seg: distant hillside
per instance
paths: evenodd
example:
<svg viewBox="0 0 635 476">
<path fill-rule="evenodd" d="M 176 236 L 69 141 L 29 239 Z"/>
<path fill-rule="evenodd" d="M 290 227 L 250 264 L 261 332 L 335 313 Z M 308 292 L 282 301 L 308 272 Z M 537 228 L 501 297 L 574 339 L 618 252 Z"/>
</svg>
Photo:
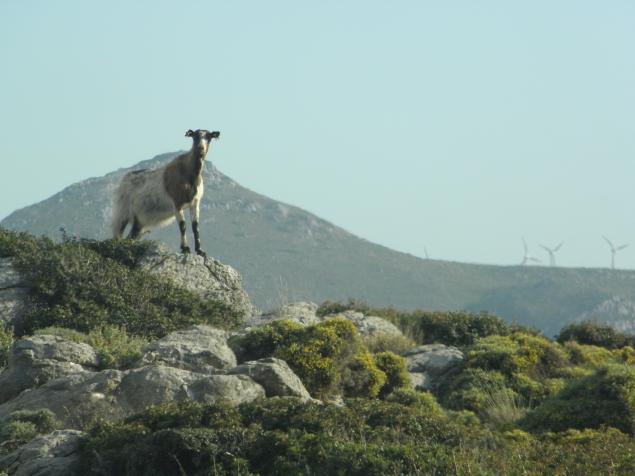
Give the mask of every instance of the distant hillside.
<svg viewBox="0 0 635 476">
<path fill-rule="evenodd" d="M 477 265 L 422 259 L 368 242 L 308 212 L 252 192 L 208 165 L 205 174 L 206 191 L 201 210 L 201 235 L 206 252 L 241 271 L 247 292 L 257 306 L 267 309 L 288 301 L 301 300 L 323 301 L 356 298 L 376 307 L 391 306 L 406 309 L 451 310 L 489 310 L 508 320 L 538 327 L 548 335 L 556 333 L 566 321 L 594 317 L 617 322 L 622 329 L 633 328 L 635 321 L 635 272 L 603 269 L 575 269 L 513 266 L 509 267 Z M 45 200 L 15 212 L 0 223 L 4 227 L 59 238 L 61 226 L 70 234 L 86 237 L 104 238 L 109 235 L 112 191 L 126 169 L 74 184 Z M 150 238 L 163 241 L 176 248 L 178 237 L 176 224 L 150 234 Z M 164 154 L 138 164 L 132 168 L 157 167 L 177 154 Z"/>
</svg>

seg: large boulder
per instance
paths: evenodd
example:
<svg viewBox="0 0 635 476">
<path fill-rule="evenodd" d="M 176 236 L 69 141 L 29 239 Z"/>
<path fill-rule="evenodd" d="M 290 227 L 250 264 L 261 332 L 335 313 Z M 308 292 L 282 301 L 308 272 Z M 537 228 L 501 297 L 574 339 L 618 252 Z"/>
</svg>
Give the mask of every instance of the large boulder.
<svg viewBox="0 0 635 476">
<path fill-rule="evenodd" d="M 407 364 L 407 368 L 410 373 L 412 386 L 418 390 L 432 390 L 436 388 L 441 377 L 452 368 L 464 359 L 464 355 L 458 348 L 441 344 L 430 344 L 416 347 L 404 354 Z"/>
<path fill-rule="evenodd" d="M 280 396 L 288 396 L 297 397 L 304 400 L 308 400 L 311 398 L 309 393 L 298 376 L 294 373 L 285 361 L 272 357 L 246 362 L 229 371 L 230 374 L 240 374 L 249 376 L 255 381 L 264 387 L 267 397 Z"/>
<path fill-rule="evenodd" d="M 26 298 L 29 290 L 29 286 L 25 279 L 15 268 L 9 258 L 0 258 L 0 324 L 9 325 L 19 329 L 26 309 Z"/>
<path fill-rule="evenodd" d="M 193 292 L 206 299 L 216 300 L 229 305 L 247 319 L 255 312 L 246 292 L 242 287 L 242 279 L 239 273 L 233 268 L 211 257 L 203 257 L 193 254 L 184 255 L 175 253 L 165 246 L 158 243 L 154 243 L 137 264 L 140 269 L 165 276 L 176 284 Z"/>
<path fill-rule="evenodd" d="M 141 359 L 140 365 L 158 364 L 203 373 L 214 374 L 221 370 L 226 370 L 236 366 L 236 356 L 227 344 L 227 340 L 229 336 L 227 332 L 204 325 L 196 325 L 189 328 L 171 333 L 159 340 L 154 342 L 147 347 L 145 353 Z"/>
<path fill-rule="evenodd" d="M 156 405 L 171 401 L 180 401 L 189 400 L 208 403 L 222 401 L 232 405 L 237 405 L 266 396 L 264 389 L 250 378 L 240 375 L 204 375 L 174 368 L 158 366 L 149 366 L 127 371 L 115 393 L 118 404 L 127 413 L 133 413 L 141 411 L 150 405 Z"/>
<path fill-rule="evenodd" d="M 78 449 L 83 432 L 75 430 L 58 430 L 49 434 L 36 437 L 32 441 L 0 459 L 0 469 L 4 470 L 11 476 L 69 476 L 79 474 L 77 466 L 79 459 Z"/>
<path fill-rule="evenodd" d="M 24 390 L 42 385 L 51 380 L 64 375 L 96 369 L 99 363 L 99 358 L 96 351 L 87 344 L 68 341 L 59 336 L 47 335 L 35 335 L 19 340 L 13 345 L 7 368 L 0 375 L 0 404 L 16 396 Z"/>
<path fill-rule="evenodd" d="M 5 420 L 12 412 L 20 410 L 36 410 L 45 408 L 53 412 L 58 420 L 71 427 L 80 427 L 86 419 L 99 416 L 112 420 L 116 420 L 144 409 L 148 406 L 175 401 L 191 400 L 201 402 L 212 402 L 223 401 L 235 406 L 265 396 L 265 390 L 250 378 L 242 375 L 205 375 L 181 369 L 159 366 L 148 366 L 127 371 L 109 370 L 98 372 L 87 371 L 71 374 L 52 380 L 37 388 L 23 392 L 13 399 L 0 405 L 0 421 Z"/>
</svg>

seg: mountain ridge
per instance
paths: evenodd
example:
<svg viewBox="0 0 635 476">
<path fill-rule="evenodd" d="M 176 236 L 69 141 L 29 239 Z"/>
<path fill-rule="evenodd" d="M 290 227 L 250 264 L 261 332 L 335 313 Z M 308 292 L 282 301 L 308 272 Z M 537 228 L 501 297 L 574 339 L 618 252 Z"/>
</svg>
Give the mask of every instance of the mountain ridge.
<svg viewBox="0 0 635 476">
<path fill-rule="evenodd" d="M 247 292 L 258 307 L 268 309 L 290 301 L 307 300 L 313 301 L 359 299 L 375 307 L 394 307 L 406 309 L 491 311 L 508 320 L 537 327 L 547 334 L 556 332 L 566 323 L 583 317 L 594 318 L 594 310 L 601 310 L 598 316 L 605 321 L 612 320 L 611 307 L 602 303 L 618 301 L 624 303 L 614 317 L 627 327 L 624 321 L 635 320 L 635 316 L 625 315 L 624 309 L 635 309 L 628 303 L 635 302 L 635 271 L 585 268 L 559 268 L 473 264 L 425 259 L 373 243 L 296 206 L 271 199 L 244 187 L 208 163 L 204 172 L 206 191 L 201 204 L 201 235 L 203 247 L 209 254 L 234 267 L 242 274 Z M 159 155 L 128 168 L 122 168 L 99 177 L 94 177 L 72 184 L 45 200 L 15 211 L 0 222 L 6 228 L 40 234 L 59 239 L 61 227 L 70 235 L 101 239 L 110 237 L 111 196 L 121 176 L 129 170 L 158 166 L 181 153 L 173 152 Z M 148 238 L 164 242 L 176 250 L 179 235 L 175 224 L 149 233 Z"/>
</svg>

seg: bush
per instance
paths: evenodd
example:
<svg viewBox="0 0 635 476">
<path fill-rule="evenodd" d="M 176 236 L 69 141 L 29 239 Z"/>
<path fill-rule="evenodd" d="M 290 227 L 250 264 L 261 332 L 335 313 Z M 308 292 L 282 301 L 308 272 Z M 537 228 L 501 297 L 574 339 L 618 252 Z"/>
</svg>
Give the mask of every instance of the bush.
<svg viewBox="0 0 635 476">
<path fill-rule="evenodd" d="M 494 335 L 508 335 L 515 330 L 522 330 L 527 333 L 533 332 L 528 329 L 506 323 L 501 319 L 491 314 L 483 312 L 479 313 L 459 312 L 400 311 L 393 308 L 376 309 L 358 301 L 352 300 L 347 303 L 335 303 L 328 301 L 324 302 L 318 309 L 318 315 L 323 315 L 340 313 L 346 310 L 353 310 L 382 317 L 397 325 L 403 333 L 413 339 L 419 344 L 427 344 L 439 342 L 444 344 L 463 347 L 471 345 L 479 338 Z"/>
<path fill-rule="evenodd" d="M 12 256 L 14 264 L 28 279 L 32 286 L 32 307 L 25 317 L 24 327 L 19 334 L 30 333 L 39 328 L 54 326 L 74 329 L 85 333 L 106 326 L 125 328 L 130 334 L 147 338 L 161 337 L 174 330 L 198 323 L 205 323 L 224 328 L 238 327 L 240 316 L 226 304 L 205 300 L 191 292 L 175 285 L 165 278 L 130 268 L 142 246 L 124 240 L 112 241 L 102 244 L 70 240 L 57 244 L 46 238 L 37 239 L 25 234 L 17 234 L 0 228 L 0 256 Z"/>
<path fill-rule="evenodd" d="M 51 411 L 45 409 L 36 411 L 16 411 L 11 414 L 0 430 L 0 452 L 10 452 L 16 449 L 20 446 L 30 441 L 38 435 L 48 433 L 54 429 L 57 425 L 55 417 Z"/>
<path fill-rule="evenodd" d="M 124 370 L 132 368 L 137 361 L 142 357 L 144 348 L 149 344 L 148 340 L 143 338 L 129 335 L 125 330 L 112 326 L 104 326 L 104 327 L 93 329 L 87 334 L 69 329 L 54 327 L 50 327 L 36 330 L 34 334 L 47 335 L 56 335 L 71 341 L 81 343 L 85 343 L 91 346 L 99 353 L 99 369 L 113 368 Z"/>
<path fill-rule="evenodd" d="M 272 322 L 254 329 L 246 335 L 233 340 L 232 345 L 240 349 L 240 361 L 251 360 L 272 356 L 285 360 L 303 382 L 311 394 L 322 397 L 341 392 L 357 396 L 370 392 L 365 396 L 371 396 L 377 386 L 381 387 L 385 378 L 365 354 L 365 350 L 355 327 L 351 322 L 345 319 L 336 318 L 311 326 L 305 327 L 292 321 L 281 320 Z"/>
<path fill-rule="evenodd" d="M 380 396 L 385 396 L 400 388 L 409 387 L 410 385 L 410 378 L 405 359 L 391 352 L 381 352 L 374 355 L 374 360 L 377 367 L 380 370 L 386 375 L 386 383 L 381 389 Z"/>
<path fill-rule="evenodd" d="M 527 415 L 522 424 L 526 429 L 533 431 L 563 431 L 569 429 L 599 428 L 603 426 L 611 426 L 631 435 L 635 434 L 635 368 L 628 365 L 612 365 L 599 369 L 591 376 L 570 382 L 557 396 L 548 400 Z"/>
<path fill-rule="evenodd" d="M 363 338 L 364 343 L 368 350 L 373 353 L 387 352 L 391 352 L 398 355 L 402 355 L 406 352 L 416 347 L 417 344 L 411 339 L 403 335 L 385 334 L 377 334 L 379 335 L 367 336 Z"/>
<path fill-rule="evenodd" d="M 13 343 L 13 333 L 11 327 L 7 325 L 0 324 L 0 370 L 7 366 L 9 357 Z"/>
<path fill-rule="evenodd" d="M 623 333 L 616 330 L 608 324 L 592 321 L 585 321 L 583 322 L 570 324 L 564 327 L 556 338 L 558 342 L 563 343 L 573 340 L 581 344 L 593 345 L 610 349 L 615 349 L 627 346 L 635 347 L 635 335 Z"/>
</svg>

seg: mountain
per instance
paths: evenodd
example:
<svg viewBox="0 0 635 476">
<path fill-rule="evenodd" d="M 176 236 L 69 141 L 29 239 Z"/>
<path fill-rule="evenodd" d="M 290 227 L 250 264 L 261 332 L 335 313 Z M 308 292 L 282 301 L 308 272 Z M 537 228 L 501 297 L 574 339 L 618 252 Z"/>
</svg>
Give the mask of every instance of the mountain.
<svg viewBox="0 0 635 476">
<path fill-rule="evenodd" d="M 596 317 L 606 321 L 617 321 L 621 328 L 632 328 L 635 321 L 635 272 L 618 270 L 476 265 L 423 259 L 366 241 L 302 209 L 270 199 L 246 189 L 208 164 L 204 174 L 206 192 L 201 204 L 201 235 L 204 249 L 211 255 L 237 269 L 243 276 L 245 288 L 258 308 L 268 309 L 290 301 L 305 300 L 313 301 L 358 299 L 376 307 L 392 306 L 403 309 L 490 311 L 508 320 L 536 327 L 551 336 L 569 321 Z M 6 228 L 60 238 L 60 228 L 64 228 L 68 234 L 92 238 L 109 237 L 112 192 L 123 174 L 129 170 L 159 166 L 178 154 L 170 153 L 106 175 L 78 182 L 43 201 L 16 211 L 0 222 Z M 148 237 L 177 247 L 179 236 L 176 224 L 151 232 Z"/>
</svg>

